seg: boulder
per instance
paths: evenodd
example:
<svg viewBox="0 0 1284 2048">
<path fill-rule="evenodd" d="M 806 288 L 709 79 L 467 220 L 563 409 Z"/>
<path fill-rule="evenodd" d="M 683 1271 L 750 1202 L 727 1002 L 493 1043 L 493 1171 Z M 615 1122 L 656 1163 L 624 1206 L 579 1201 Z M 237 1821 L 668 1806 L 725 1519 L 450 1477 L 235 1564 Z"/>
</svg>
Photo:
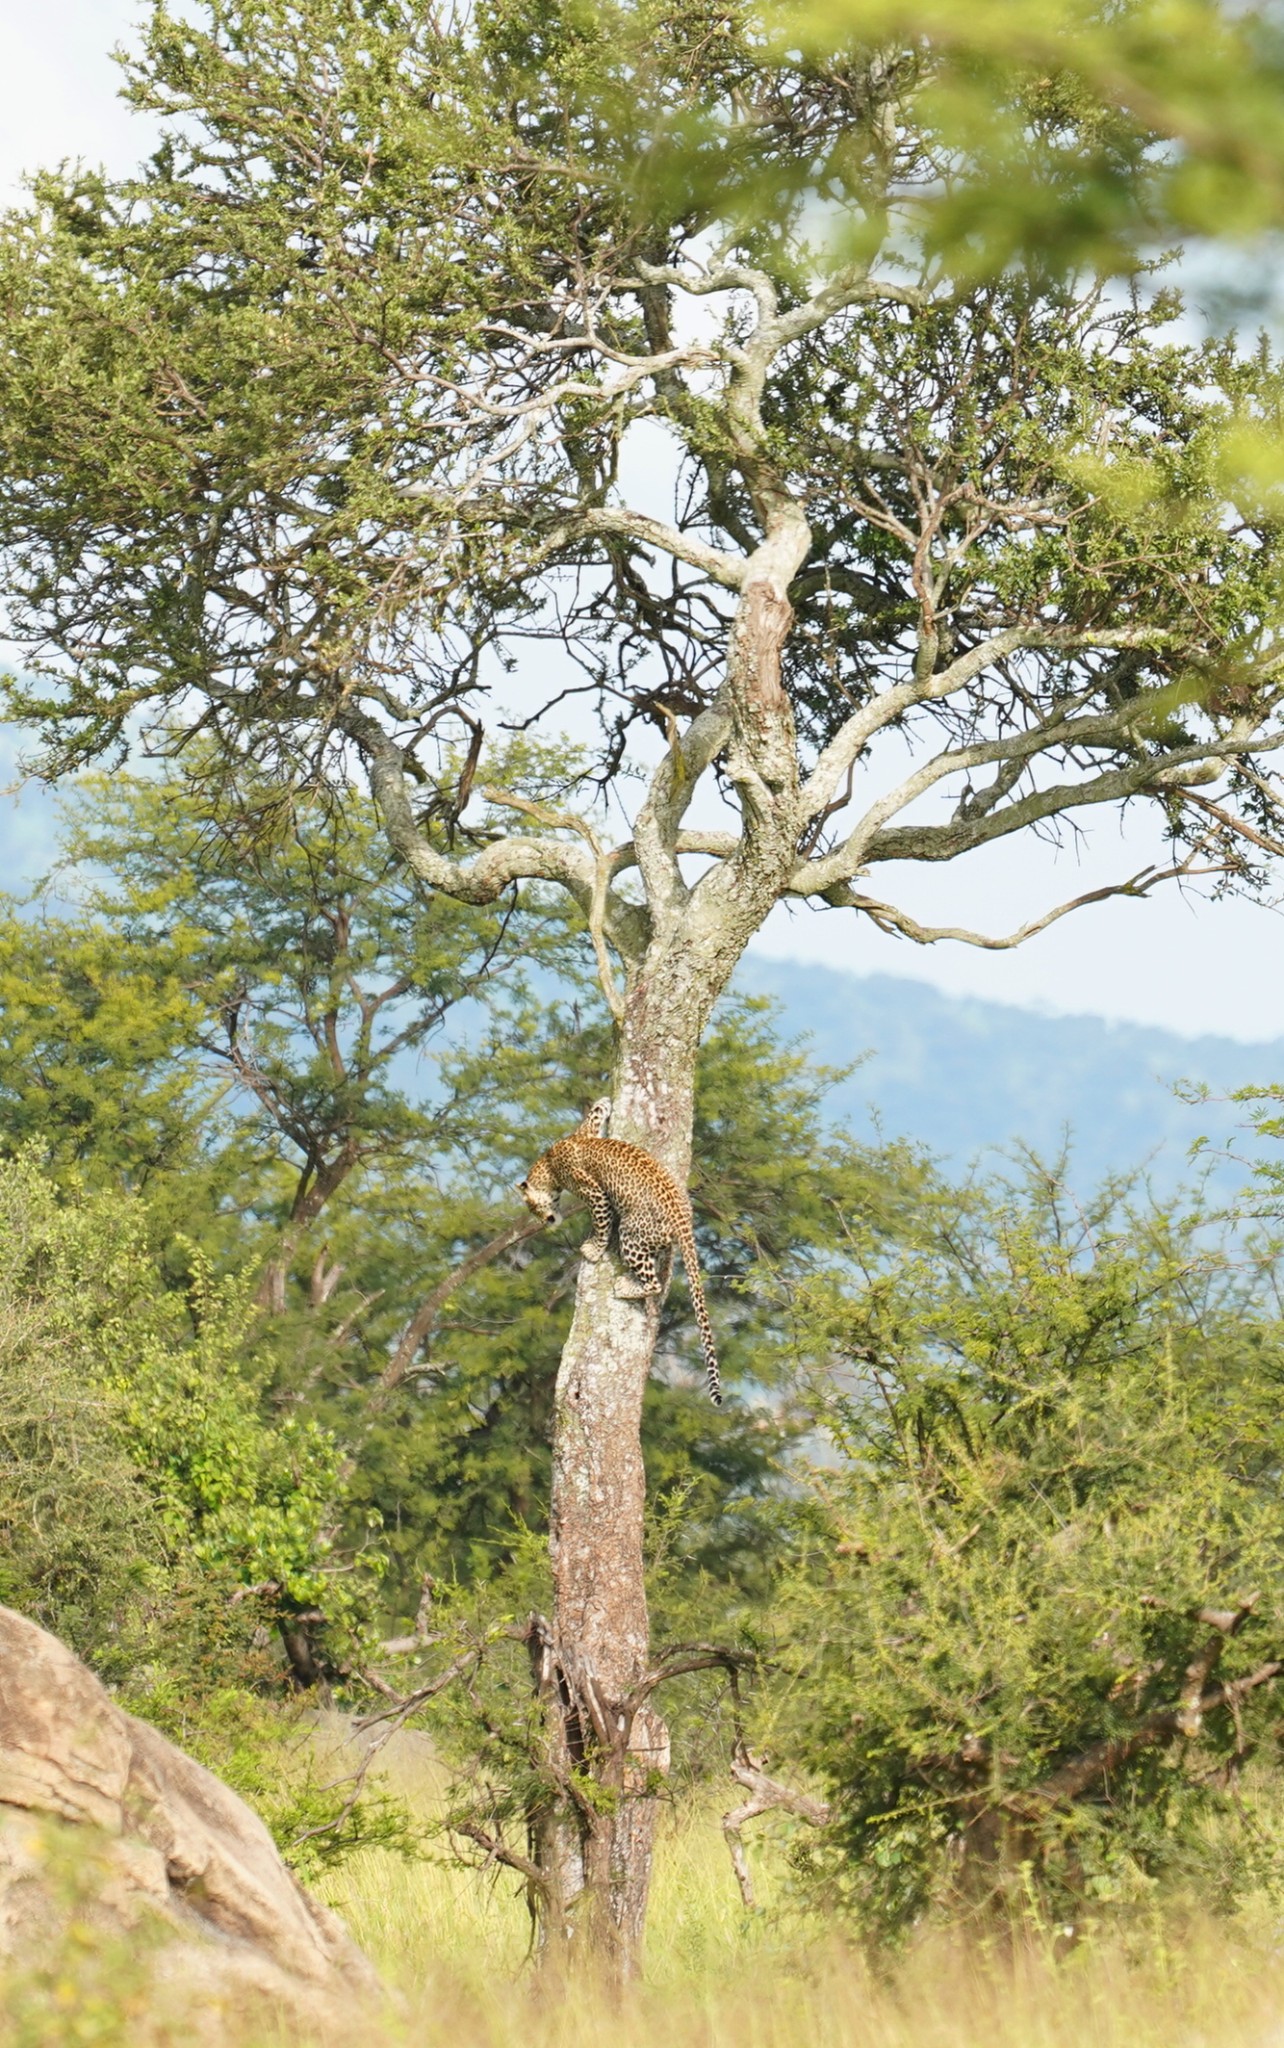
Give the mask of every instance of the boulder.
<svg viewBox="0 0 1284 2048">
<path fill-rule="evenodd" d="M 287 1869 L 262 1821 L 220 1781 L 147 1724 L 117 1707 L 96 1677 L 65 1645 L 21 1615 L 0 1606 L 0 1953 L 20 1965 L 56 1939 L 73 1912 L 142 1957 L 158 1987 L 167 1982 L 214 2010 L 249 1999 L 285 2006 L 303 2026 L 329 2031 L 331 2020 L 378 1996 L 378 1979 L 336 1915 L 310 1896 Z M 80 1878 L 69 1890 L 64 1873 L 73 1865 Z"/>
</svg>

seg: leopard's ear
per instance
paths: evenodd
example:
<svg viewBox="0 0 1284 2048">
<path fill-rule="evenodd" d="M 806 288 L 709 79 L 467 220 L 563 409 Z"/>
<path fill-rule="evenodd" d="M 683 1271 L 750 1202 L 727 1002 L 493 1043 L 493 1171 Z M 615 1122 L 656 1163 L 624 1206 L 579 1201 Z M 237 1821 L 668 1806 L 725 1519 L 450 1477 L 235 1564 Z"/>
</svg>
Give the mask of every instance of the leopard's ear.
<svg viewBox="0 0 1284 2048">
<path fill-rule="evenodd" d="M 516 1191 L 525 1194 L 528 1186 L 528 1181 L 524 1179 L 512 1185 Z"/>
</svg>

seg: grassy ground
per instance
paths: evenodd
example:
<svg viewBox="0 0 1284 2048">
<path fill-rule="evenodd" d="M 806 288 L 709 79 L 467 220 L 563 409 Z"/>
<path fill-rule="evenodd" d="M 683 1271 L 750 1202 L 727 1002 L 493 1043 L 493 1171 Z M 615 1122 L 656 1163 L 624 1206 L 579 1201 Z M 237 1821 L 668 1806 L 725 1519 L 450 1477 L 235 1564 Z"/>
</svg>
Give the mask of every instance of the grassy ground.
<svg viewBox="0 0 1284 2048">
<path fill-rule="evenodd" d="M 1034 1945 L 1001 1963 L 960 1938 L 923 1944 L 881 1977 L 793 1898 L 783 1836 L 764 1828 L 750 1851 L 763 1909 L 750 1917 L 742 1908 L 717 1823 L 717 1804 L 678 1807 L 665 1815 L 659 1846 L 644 1980 L 620 2000 L 588 1988 L 542 1983 L 527 1963 L 528 1921 L 511 1875 L 463 1869 L 444 1858 L 413 1862 L 373 1849 L 352 1858 L 321 1887 L 397 1992 L 397 2009 L 340 2036 L 342 2048 L 752 2048 L 1241 2048 L 1284 2048 L 1284 1946 L 1271 1913 L 1179 1929 L 1158 1921 L 1128 1945 L 1086 1944 L 1058 1962 Z M 224 2048 L 296 2048 L 296 2037 L 257 2027 L 235 2040 L 205 2031 L 198 2013 L 160 2020 L 139 2004 L 141 1978 L 132 1958 L 71 1940 L 67 1956 L 15 1971 L 0 1989 L 0 2048 L 193 2048 L 214 2039 Z M 440 1778 L 421 1739 L 407 1737 L 392 1760 L 392 1783 L 425 1812 L 440 1798 Z"/>
<path fill-rule="evenodd" d="M 390 2039 L 427 2048 L 672 2048 L 1153 2048 L 1284 2048 L 1284 1946 L 1268 1918 L 1167 1929 L 1159 1922 L 1126 1949 L 1097 1943 L 1058 1961 L 1034 1947 L 1000 1964 L 958 1939 L 919 1946 L 892 1974 L 879 1975 L 805 1912 L 792 1894 L 783 1835 L 763 1828 L 750 1851 L 762 1909 L 750 1917 L 742 1908 L 713 1805 L 690 1805 L 666 1813 L 658 1849 L 644 1981 L 621 2003 L 540 1985 L 525 1966 L 529 1922 L 511 1875 L 464 1871 L 445 1862 L 410 1865 L 377 1850 L 354 1857 L 326 1888 L 355 1935 L 405 1999 L 405 2016 L 391 2027 Z M 424 1753 L 407 1749 L 395 1770 L 408 1794 L 430 1801 L 435 1777 Z"/>
</svg>

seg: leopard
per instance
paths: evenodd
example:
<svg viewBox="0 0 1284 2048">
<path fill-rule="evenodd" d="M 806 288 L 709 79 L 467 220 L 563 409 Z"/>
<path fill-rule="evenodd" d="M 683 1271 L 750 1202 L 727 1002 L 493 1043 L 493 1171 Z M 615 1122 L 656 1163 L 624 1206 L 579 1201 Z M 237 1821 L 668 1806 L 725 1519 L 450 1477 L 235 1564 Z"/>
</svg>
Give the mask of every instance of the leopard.
<svg viewBox="0 0 1284 2048">
<path fill-rule="evenodd" d="M 722 1404 L 722 1390 L 713 1329 L 708 1315 L 699 1266 L 689 1199 L 665 1167 L 641 1147 L 608 1137 L 610 1101 L 603 1098 L 592 1105 L 573 1134 L 543 1152 L 517 1187 L 528 1207 L 548 1225 L 557 1220 L 559 1193 L 569 1191 L 585 1200 L 593 1221 L 593 1234 L 581 1247 L 582 1258 L 594 1264 L 606 1256 L 614 1227 L 624 1272 L 614 1285 L 617 1299 L 642 1300 L 662 1295 L 670 1277 L 673 1249 L 681 1251 L 702 1349 L 708 1394 L 715 1407 Z"/>
</svg>

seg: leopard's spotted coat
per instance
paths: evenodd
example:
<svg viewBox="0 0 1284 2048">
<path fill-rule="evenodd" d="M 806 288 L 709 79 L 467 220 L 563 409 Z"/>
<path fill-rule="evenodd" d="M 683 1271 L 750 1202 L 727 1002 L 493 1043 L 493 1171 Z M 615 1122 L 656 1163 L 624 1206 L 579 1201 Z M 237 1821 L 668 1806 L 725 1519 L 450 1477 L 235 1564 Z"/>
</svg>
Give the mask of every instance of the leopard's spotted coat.
<svg viewBox="0 0 1284 2048">
<path fill-rule="evenodd" d="M 518 1186 L 528 1207 L 550 1224 L 556 1219 L 558 1194 L 564 1190 L 578 1195 L 589 1205 L 594 1235 L 581 1247 L 584 1258 L 598 1262 L 607 1252 L 614 1227 L 621 1261 L 632 1278 L 621 1277 L 614 1290 L 621 1299 L 643 1299 L 662 1294 L 668 1281 L 672 1248 L 676 1245 L 683 1259 L 703 1352 L 709 1396 L 716 1405 L 721 1405 L 721 1385 L 713 1332 L 707 1311 L 698 1263 L 689 1201 L 666 1168 L 640 1147 L 604 1137 L 611 1105 L 605 1099 L 594 1104 L 575 1133 L 544 1151 Z"/>
</svg>

